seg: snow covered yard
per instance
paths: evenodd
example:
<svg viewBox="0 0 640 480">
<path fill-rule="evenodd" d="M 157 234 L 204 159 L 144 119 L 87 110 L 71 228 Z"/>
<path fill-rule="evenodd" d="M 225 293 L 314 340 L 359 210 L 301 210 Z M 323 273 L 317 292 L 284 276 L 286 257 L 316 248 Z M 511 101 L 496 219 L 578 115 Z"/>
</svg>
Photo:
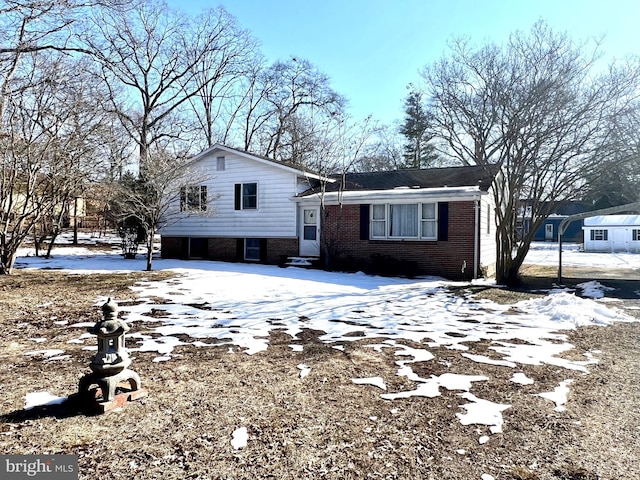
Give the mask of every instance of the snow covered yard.
<svg viewBox="0 0 640 480">
<path fill-rule="evenodd" d="M 147 472 L 151 479 L 166 466 L 175 478 L 194 468 L 198 478 L 219 478 L 215 472 L 204 470 L 194 456 L 203 456 L 217 468 L 228 467 L 220 477 L 237 478 L 274 475 L 278 478 L 483 478 L 592 478 L 567 476 L 582 469 L 597 475 L 602 466 L 574 456 L 572 465 L 558 454 L 557 437 L 569 443 L 561 429 L 581 430 L 584 420 L 576 415 L 593 379 L 604 381 L 612 353 L 604 348 L 611 339 L 589 343 L 605 331 L 637 335 L 633 303 L 596 300 L 613 293 L 599 282 L 585 282 L 578 291 L 553 290 L 545 294 L 522 295 L 506 305 L 474 291 L 494 288 L 490 283 L 462 284 L 435 278 L 403 279 L 256 265 L 158 259 L 154 268 L 168 272 L 167 278 L 144 278 L 127 290 L 101 291 L 90 300 L 95 310 L 112 294 L 120 303 L 123 317 L 133 325 L 127 344 L 137 358 L 133 364 L 152 393 L 144 404 L 129 406 L 120 418 L 125 432 L 132 414 L 145 426 L 135 434 L 145 440 L 142 458 L 129 451 L 128 465 L 113 467 L 116 472 Z M 13 401 L 3 413 L 23 407 L 15 399 L 24 399 L 30 406 L 70 394 L 96 343 L 85 331 L 96 319 L 56 316 L 56 299 L 42 305 L 38 329 L 22 319 L 9 326 L 14 339 L 5 353 L 15 360 L 13 372 L 36 365 L 44 376 L 64 369 L 61 384 L 15 382 L 11 388 Z M 18 265 L 23 272 L 40 271 L 70 276 L 121 275 L 144 268 L 144 260 L 122 260 L 117 251 L 66 247 L 55 250 L 52 260 L 21 256 Z M 68 425 L 56 445 L 73 453 L 99 441 L 89 434 L 75 433 L 82 441 L 71 439 Z M 175 441 L 161 448 L 142 431 L 168 432 Z M 19 437 L 20 430 L 36 428 L 36 424 L 9 428 L 0 439 L 0 446 Z M 81 457 L 81 478 L 99 478 L 84 469 L 95 463 L 89 448 Z M 553 250 L 542 244 L 532 250 L 531 263 L 553 256 Z M 639 268 L 640 256 L 624 257 L 624 268 Z M 35 449 L 33 441 L 12 446 L 12 453 L 42 453 L 21 451 L 19 447 Z M 630 474 L 624 455 L 613 472 Z M 589 265 L 589 256 L 565 255 L 565 265 L 572 256 Z M 53 451 L 43 439 L 41 450 Z M 631 427 L 640 433 L 640 421 Z"/>
</svg>

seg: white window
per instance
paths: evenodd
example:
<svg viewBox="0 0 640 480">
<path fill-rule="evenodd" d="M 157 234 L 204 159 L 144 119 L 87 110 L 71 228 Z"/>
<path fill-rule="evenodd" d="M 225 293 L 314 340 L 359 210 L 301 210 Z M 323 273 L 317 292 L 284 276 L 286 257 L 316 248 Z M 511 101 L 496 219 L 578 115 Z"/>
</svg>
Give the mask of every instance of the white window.
<svg viewBox="0 0 640 480">
<path fill-rule="evenodd" d="M 437 211 L 435 203 L 426 203 L 422 204 L 421 231 L 421 237 L 424 239 L 437 239 Z"/>
<path fill-rule="evenodd" d="M 234 200 L 235 206 L 235 210 L 247 210 L 249 209 L 254 210 L 258 208 L 258 196 L 257 183 L 243 183 L 241 184 L 235 184 Z"/>
<path fill-rule="evenodd" d="M 224 171 L 225 169 L 225 157 L 223 156 L 218 156 L 216 160 L 216 167 L 217 171 Z"/>
<path fill-rule="evenodd" d="M 371 206 L 370 233 L 372 239 L 414 239 L 437 240 L 437 203 L 417 203 L 415 204 L 387 204 Z"/>
<path fill-rule="evenodd" d="M 594 229 L 590 231 L 590 239 L 593 241 L 608 241 L 608 230 L 604 229 Z"/>
<path fill-rule="evenodd" d="M 633 229 L 632 232 L 632 240 L 635 241 L 640 241 L 640 229 Z"/>
<path fill-rule="evenodd" d="M 389 237 L 394 238 L 418 238 L 418 204 L 393 204 L 389 206 Z"/>
<path fill-rule="evenodd" d="M 317 240 L 317 217 L 316 219 L 317 209 L 303 209 L 303 239 L 313 241 Z"/>
<path fill-rule="evenodd" d="M 245 260 L 254 261 L 260 261 L 260 239 L 254 238 L 246 238 L 245 241 Z"/>
<path fill-rule="evenodd" d="M 372 205 L 371 212 L 372 210 L 371 221 L 371 238 L 386 238 L 386 205 Z"/>
<path fill-rule="evenodd" d="M 180 190 L 180 211 L 183 212 L 188 211 L 192 212 L 199 211 L 206 211 L 207 207 L 207 186 L 204 185 L 200 186 L 194 186 L 182 187 Z"/>
</svg>

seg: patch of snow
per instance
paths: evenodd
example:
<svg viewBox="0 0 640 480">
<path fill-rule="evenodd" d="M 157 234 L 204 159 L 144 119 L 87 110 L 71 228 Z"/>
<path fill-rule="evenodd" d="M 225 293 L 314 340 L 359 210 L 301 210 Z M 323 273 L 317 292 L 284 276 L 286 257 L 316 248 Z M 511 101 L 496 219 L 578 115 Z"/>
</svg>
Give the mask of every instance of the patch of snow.
<svg viewBox="0 0 640 480">
<path fill-rule="evenodd" d="M 537 394 L 539 396 L 552 401 L 556 404 L 555 411 L 560 412 L 565 411 L 566 409 L 565 405 L 567 401 L 567 397 L 569 390 L 569 385 L 572 381 L 571 378 L 560 383 L 558 387 L 555 388 L 553 392 L 545 392 Z"/>
<path fill-rule="evenodd" d="M 34 356 L 41 355 L 45 357 L 45 358 L 54 357 L 64 354 L 64 350 L 56 349 L 48 349 L 50 350 L 45 350 L 29 351 L 24 353 L 25 356 Z"/>
<path fill-rule="evenodd" d="M 247 446 L 248 440 L 248 432 L 246 427 L 241 427 L 232 432 L 232 437 L 231 444 L 235 450 L 241 449 Z"/>
<path fill-rule="evenodd" d="M 61 397 L 53 395 L 46 391 L 37 391 L 39 392 L 28 393 L 24 398 L 25 405 L 24 406 L 24 410 L 29 410 L 34 408 L 38 406 L 53 405 L 60 404 L 67 400 L 67 397 Z"/>
<path fill-rule="evenodd" d="M 311 367 L 308 366 L 304 364 L 298 364 L 297 367 L 300 370 L 299 375 L 301 379 L 303 379 L 310 373 Z"/>
<path fill-rule="evenodd" d="M 59 355 L 55 356 L 46 358 L 47 363 L 48 362 L 53 361 L 70 359 L 71 357 L 71 355 Z"/>
<path fill-rule="evenodd" d="M 521 372 L 519 372 L 514 374 L 510 380 L 512 382 L 517 383 L 523 385 L 530 385 L 534 383 L 534 380 L 526 376 L 527 375 Z"/>
<path fill-rule="evenodd" d="M 611 291 L 616 290 L 611 287 L 607 287 L 595 280 L 591 280 L 593 281 L 585 282 L 575 285 L 582 290 L 582 294 L 584 297 L 595 298 L 599 299 L 604 297 L 604 291 Z"/>
<path fill-rule="evenodd" d="M 614 269 L 627 268 L 640 268 L 640 255 L 631 253 L 622 252 L 600 253 L 586 252 L 582 251 L 582 244 L 563 243 L 562 256 L 562 262 L 563 266 L 567 266 L 590 267 L 594 268 L 605 267 Z M 540 242 L 533 242 L 523 264 L 543 265 L 558 266 L 559 260 L 558 243 Z"/>
<path fill-rule="evenodd" d="M 433 376 L 429 379 L 425 379 L 412 375 L 412 380 L 420 382 L 416 389 L 409 391 L 404 391 L 396 393 L 382 394 L 381 397 L 387 400 L 393 400 L 401 398 L 407 398 L 415 396 L 422 396 L 432 398 L 436 397 L 440 395 L 440 387 L 444 387 L 448 390 L 460 390 L 467 391 L 471 388 L 472 382 L 489 380 L 486 376 L 445 373 L 439 376 Z"/>
<path fill-rule="evenodd" d="M 169 361 L 173 357 L 169 356 L 158 356 L 160 357 L 156 357 L 151 360 L 155 363 Z"/>
<path fill-rule="evenodd" d="M 503 422 L 502 412 L 512 406 L 505 404 L 500 404 L 478 398 L 469 392 L 466 392 L 459 395 L 472 403 L 465 404 L 460 406 L 468 411 L 464 414 L 460 413 L 455 413 L 463 425 L 479 424 L 489 426 L 492 433 L 502 433 Z"/>
<path fill-rule="evenodd" d="M 382 377 L 376 376 L 378 377 L 356 378 L 352 379 L 353 384 L 366 385 L 372 385 L 377 387 L 383 390 L 387 389 L 386 385 Z"/>
</svg>

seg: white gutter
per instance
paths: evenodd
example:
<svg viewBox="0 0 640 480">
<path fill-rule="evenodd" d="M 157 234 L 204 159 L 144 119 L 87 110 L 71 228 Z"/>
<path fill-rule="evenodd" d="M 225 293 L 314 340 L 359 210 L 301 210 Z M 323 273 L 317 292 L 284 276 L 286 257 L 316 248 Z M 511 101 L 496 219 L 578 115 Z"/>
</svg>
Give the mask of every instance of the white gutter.
<svg viewBox="0 0 640 480">
<path fill-rule="evenodd" d="M 480 199 L 476 198 L 474 201 L 475 218 L 474 241 L 474 274 L 473 278 L 476 279 L 478 278 L 479 249 L 480 215 Z"/>
<path fill-rule="evenodd" d="M 351 191 L 333 192 L 324 192 L 324 204 L 352 204 L 369 203 L 373 201 L 402 202 L 427 198 L 434 201 L 457 200 L 455 201 L 475 200 L 481 195 L 487 192 L 480 191 L 478 186 L 460 187 L 422 188 L 399 188 L 388 190 Z M 322 194 L 313 194 L 300 197 L 294 197 L 294 201 L 301 204 L 317 204 L 321 198 Z"/>
</svg>

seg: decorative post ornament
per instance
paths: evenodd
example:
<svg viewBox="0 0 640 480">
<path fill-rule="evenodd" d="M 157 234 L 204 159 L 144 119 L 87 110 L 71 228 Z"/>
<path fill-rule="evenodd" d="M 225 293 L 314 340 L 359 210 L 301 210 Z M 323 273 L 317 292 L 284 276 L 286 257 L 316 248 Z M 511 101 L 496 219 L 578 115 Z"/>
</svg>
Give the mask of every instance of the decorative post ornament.
<svg viewBox="0 0 640 480">
<path fill-rule="evenodd" d="M 98 350 L 92 358 L 90 365 L 92 372 L 82 377 L 79 382 L 79 395 L 92 401 L 96 410 L 102 413 L 123 406 L 125 402 L 139 399 L 147 395 L 147 391 L 141 388 L 140 376 L 134 371 L 128 368 L 131 362 L 125 347 L 125 333 L 131 329 L 124 320 L 118 319 L 118 305 L 110 298 L 102 307 L 103 318 L 93 326 L 89 328 L 88 332 L 97 336 Z"/>
</svg>

